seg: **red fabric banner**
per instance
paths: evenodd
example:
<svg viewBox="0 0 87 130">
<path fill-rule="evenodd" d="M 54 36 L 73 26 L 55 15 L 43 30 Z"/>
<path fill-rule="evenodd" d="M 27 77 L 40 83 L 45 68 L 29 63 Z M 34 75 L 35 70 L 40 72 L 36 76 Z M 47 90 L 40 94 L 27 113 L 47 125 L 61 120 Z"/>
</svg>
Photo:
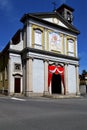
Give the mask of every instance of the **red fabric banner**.
<svg viewBox="0 0 87 130">
<path fill-rule="evenodd" d="M 62 75 L 61 76 L 64 89 L 64 95 L 66 93 L 64 79 L 64 67 L 59 65 L 58 66 L 54 65 L 49 65 L 48 68 L 48 87 L 50 87 L 50 83 L 51 83 L 53 73 L 58 74 Z"/>
</svg>

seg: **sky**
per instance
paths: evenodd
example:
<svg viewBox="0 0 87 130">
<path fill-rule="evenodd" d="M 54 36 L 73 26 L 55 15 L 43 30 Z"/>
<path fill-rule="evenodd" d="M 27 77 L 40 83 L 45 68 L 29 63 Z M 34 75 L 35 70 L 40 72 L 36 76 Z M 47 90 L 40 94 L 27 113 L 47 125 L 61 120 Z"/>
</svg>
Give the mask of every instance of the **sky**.
<svg viewBox="0 0 87 130">
<path fill-rule="evenodd" d="M 52 3 L 55 1 L 56 3 L 56 9 L 64 3 L 71 7 L 75 10 L 73 14 L 74 16 L 74 25 L 80 32 L 80 34 L 78 36 L 78 55 L 80 60 L 79 63 L 79 73 L 82 73 L 83 70 L 86 70 L 87 72 L 87 30 L 87 9 L 86 4 L 87 6 L 87 0 L 84 0 L 84 3 L 83 0 L 0 0 L 0 51 L 3 50 L 3 49 L 13 36 L 16 32 L 19 29 L 23 27 L 23 25 L 20 21 L 21 17 L 26 13 L 44 12 L 52 12 L 54 8 Z"/>
</svg>

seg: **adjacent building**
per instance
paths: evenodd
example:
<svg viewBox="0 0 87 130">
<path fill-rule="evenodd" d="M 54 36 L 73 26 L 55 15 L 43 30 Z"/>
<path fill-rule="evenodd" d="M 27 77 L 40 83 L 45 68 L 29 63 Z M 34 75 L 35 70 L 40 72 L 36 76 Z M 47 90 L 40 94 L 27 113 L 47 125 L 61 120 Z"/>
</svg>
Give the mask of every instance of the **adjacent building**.
<svg viewBox="0 0 87 130">
<path fill-rule="evenodd" d="M 64 4 L 57 9 L 52 12 L 34 13 L 24 14 L 20 21 L 23 23 L 23 28 L 18 30 L 0 54 L 0 91 L 4 93 L 6 92 L 10 95 L 17 94 L 23 94 L 27 96 L 38 95 L 42 95 L 57 94 L 64 95 L 71 94 L 78 95 L 79 93 L 79 73 L 78 68 L 79 64 L 78 51 L 78 46 L 77 37 L 79 33 L 79 31 L 74 27 L 73 22 L 73 13 L 74 9 Z"/>
</svg>

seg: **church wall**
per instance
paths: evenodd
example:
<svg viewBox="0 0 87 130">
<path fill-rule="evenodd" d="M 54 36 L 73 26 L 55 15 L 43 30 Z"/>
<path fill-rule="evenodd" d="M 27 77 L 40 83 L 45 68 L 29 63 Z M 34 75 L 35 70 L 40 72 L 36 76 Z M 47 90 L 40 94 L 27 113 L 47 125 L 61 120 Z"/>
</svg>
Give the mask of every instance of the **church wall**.
<svg viewBox="0 0 87 130">
<path fill-rule="evenodd" d="M 29 26 L 29 35 L 28 33 L 29 37 L 29 47 L 32 47 L 32 34 L 33 36 L 32 32 L 33 34 L 32 29 L 32 24 L 27 25 Z"/>
<path fill-rule="evenodd" d="M 22 91 L 22 78 L 18 76 L 15 75 L 18 74 L 22 74 L 22 67 L 21 65 L 21 70 L 16 70 L 15 68 L 15 64 L 19 64 L 22 65 L 21 60 L 21 56 L 16 54 L 10 54 L 9 65 L 9 82 L 8 86 L 9 88 L 8 92 L 11 94 L 15 93 L 14 92 L 14 83 L 15 85 L 14 81 L 15 77 L 17 77 L 21 78 L 21 93 Z"/>
<path fill-rule="evenodd" d="M 11 44 L 10 47 L 10 49 L 19 50 L 19 51 L 23 50 L 23 41 L 20 41 L 19 43 L 15 45 Z"/>
<path fill-rule="evenodd" d="M 15 36 L 17 37 L 15 41 L 13 37 L 12 41 L 11 39 L 9 43 L 10 45 L 9 49 L 10 47 L 10 49 L 19 50 L 19 51 L 23 50 L 23 34 L 22 33 L 24 32 L 20 31 L 18 35 L 19 36 Z"/>
<path fill-rule="evenodd" d="M 78 49 L 77 42 L 77 38 L 76 40 L 76 57 L 78 57 Z"/>
<path fill-rule="evenodd" d="M 23 89 L 22 89 L 24 94 L 25 94 L 26 88 L 26 62 L 24 61 L 22 61 L 22 71 L 23 75 L 22 79 L 24 79 L 22 81 Z"/>
<path fill-rule="evenodd" d="M 75 66 L 73 65 L 68 65 L 68 92 L 71 94 L 75 94 L 76 92 L 76 75 Z"/>
<path fill-rule="evenodd" d="M 28 23 L 26 26 L 26 31 L 27 33 L 25 35 L 25 40 L 26 38 L 25 42 L 27 47 L 32 47 L 32 34 L 33 36 L 32 32 L 33 34 L 32 29 L 32 24 Z"/>
<path fill-rule="evenodd" d="M 48 38 L 48 34 L 47 29 L 44 29 L 44 50 L 48 50 L 48 43 L 47 45 Z"/>
<path fill-rule="evenodd" d="M 25 27 L 23 30 L 23 47 L 24 49 L 27 45 L 26 46 L 27 38 L 27 32 Z"/>
<path fill-rule="evenodd" d="M 50 64 L 55 66 L 55 74 L 57 70 L 59 75 L 62 76 L 62 90 L 61 94 L 68 94 L 66 93 L 73 94 L 77 94 L 79 90 L 78 89 L 78 56 L 77 39 L 78 31 L 72 26 L 68 25 L 68 22 L 65 22 L 64 19 L 57 14 L 55 16 L 54 11 L 53 15 L 47 14 L 47 18 L 41 18 L 48 21 L 43 21 L 38 18 L 37 19 L 38 15 L 36 16 L 27 14 L 20 20 L 22 21 L 24 25 L 20 32 L 20 43 L 18 39 L 15 44 L 15 36 L 14 36 L 9 44 L 8 50 L 9 56 L 9 62 L 7 57 L 6 61 L 3 62 L 3 59 L 0 59 L 0 89 L 4 89 L 2 88 L 8 89 L 9 94 L 13 94 L 15 93 L 15 89 L 14 88 L 16 83 L 15 79 L 20 78 L 21 85 L 21 89 L 20 93 L 22 93 L 26 95 L 26 96 L 32 93 L 40 93 L 45 94 L 43 93 L 48 93 L 52 94 L 51 90 L 52 84 L 48 85 L 48 78 L 49 72 L 48 74 L 49 69 L 48 68 Z M 62 65 L 63 69 L 63 74 L 60 74 L 61 72 L 58 67 Z M 8 68 L 8 76 L 6 79 L 6 72 L 5 70 L 7 66 Z M 16 36 L 19 36 L 17 33 L 16 32 Z M 55 77 L 58 78 L 60 77 Z"/>
<path fill-rule="evenodd" d="M 33 47 L 34 48 L 43 50 L 52 51 L 55 53 L 58 53 L 71 56 L 76 57 L 77 57 L 77 42 L 76 38 L 77 39 L 75 35 L 71 34 L 69 34 L 60 30 L 52 29 L 54 28 L 49 28 L 49 27 L 47 28 L 42 25 L 38 24 L 34 24 L 30 23 L 31 24 L 27 26 L 29 26 L 28 28 L 28 30 L 29 28 L 28 33 L 30 32 L 31 33 L 27 35 L 30 37 L 31 37 L 32 41 L 31 39 L 29 47 Z M 59 37 L 60 34 L 61 42 L 59 43 L 57 42 L 58 45 L 56 46 L 59 46 L 57 50 L 57 47 L 54 46 L 54 49 L 49 48 L 51 47 L 50 40 L 49 38 L 53 39 L 50 37 L 52 37 L 51 33 L 56 36 Z M 35 38 L 36 33 L 35 35 L 34 32 L 36 29 L 40 29 L 42 32 L 42 36 L 39 35 L 38 41 L 37 42 L 39 43 L 42 42 L 41 45 L 36 45 L 38 46 L 34 45 L 38 43 L 36 43 L 35 42 L 37 38 Z M 68 44 L 69 39 L 73 41 L 71 45 L 70 41 Z M 40 40 L 41 38 L 41 42 Z"/>
<path fill-rule="evenodd" d="M 3 87 L 3 80 L 4 82 L 3 77 L 3 72 L 4 68 L 3 63 L 3 57 L 4 56 L 0 57 L 0 91 L 2 91 Z"/>
<path fill-rule="evenodd" d="M 3 92 L 3 94 L 6 90 L 7 92 L 8 86 L 8 56 L 7 51 L 6 53 L 5 51 L 6 55 L 2 54 L 2 56 L 0 58 L 0 92 Z"/>
<path fill-rule="evenodd" d="M 64 35 L 64 54 L 67 55 L 67 48 L 66 45 L 67 47 L 66 40 L 66 35 Z"/>
<path fill-rule="evenodd" d="M 33 84 L 33 92 L 36 93 L 43 93 L 44 91 L 44 64 L 43 60 L 35 59 L 33 61 L 33 80 L 32 78 Z"/>
<path fill-rule="evenodd" d="M 73 57 L 77 57 L 77 43 L 76 41 L 77 37 L 71 33 L 69 34 L 68 32 L 60 30 L 55 28 L 47 27 L 43 25 L 40 23 L 36 23 L 30 22 L 27 28 L 27 32 L 26 36 L 28 37 L 26 43 L 27 41 L 27 47 L 31 47 L 36 49 L 43 50 L 57 54 L 66 55 L 66 57 L 69 56 Z M 41 53 L 33 53 L 29 52 L 29 56 L 33 58 L 34 58 L 33 63 L 33 69 L 32 67 L 33 73 L 33 80 L 32 78 L 33 86 L 33 93 L 43 93 L 44 91 L 44 70 L 43 61 L 41 61 L 45 59 L 47 60 L 56 63 L 56 62 L 60 64 L 60 63 L 67 64 L 68 64 L 68 75 L 67 87 L 69 95 L 70 94 L 76 94 L 76 86 L 77 88 L 76 79 L 76 74 L 75 65 L 78 65 L 78 61 L 71 60 L 67 58 L 58 57 L 45 55 Z M 52 38 L 58 38 L 59 41 L 55 41 L 56 40 Z M 38 77 L 40 77 L 39 84 L 38 81 Z M 62 93 L 64 93 L 64 91 L 62 88 Z M 31 37 L 32 40 L 28 39 Z M 40 83 L 42 86 L 39 87 Z M 54 41 L 51 43 L 51 42 L 53 39 Z M 69 64 L 73 64 L 71 65 L 69 65 Z M 72 77 L 72 81 L 71 79 Z M 55 46 L 56 45 L 58 46 Z M 39 60 L 40 59 L 42 60 Z M 51 94 L 51 91 L 50 92 Z"/>
<path fill-rule="evenodd" d="M 38 92 L 37 93 L 39 92 L 43 93 L 44 87 L 44 86 L 41 88 L 41 91 L 38 87 L 38 82 L 37 84 L 38 80 L 38 74 L 39 76 L 41 72 L 42 77 L 41 75 L 39 82 L 41 82 L 40 84 L 42 83 L 44 85 L 44 76 L 43 78 L 44 73 L 44 69 L 43 64 L 44 64 L 43 62 L 44 60 L 48 61 L 48 65 L 51 64 L 55 64 L 53 65 L 59 64 L 63 65 L 64 69 L 65 67 L 65 64 L 67 64 L 67 69 L 66 71 L 64 70 L 64 75 L 68 76 L 66 77 L 67 81 L 66 81 L 65 79 L 65 85 L 66 85 L 68 86 L 65 86 L 68 92 L 68 94 L 76 94 L 76 90 L 77 92 L 76 87 L 77 87 L 76 80 L 76 65 L 78 65 L 78 61 L 71 60 L 69 59 L 61 58 L 53 56 L 50 56 L 38 53 L 37 54 L 35 53 L 30 52 L 29 55 L 31 57 L 33 57 L 33 80 L 32 78 L 33 84 L 33 92 Z M 49 89 L 50 94 L 52 94 L 51 91 L 51 85 Z M 64 94 L 64 89 L 62 86 L 62 94 Z M 42 68 L 43 70 L 43 71 L 41 70 Z M 40 59 L 42 60 L 39 60 Z M 37 88 L 37 91 L 36 90 Z M 67 84 L 66 83 L 67 82 Z"/>
</svg>

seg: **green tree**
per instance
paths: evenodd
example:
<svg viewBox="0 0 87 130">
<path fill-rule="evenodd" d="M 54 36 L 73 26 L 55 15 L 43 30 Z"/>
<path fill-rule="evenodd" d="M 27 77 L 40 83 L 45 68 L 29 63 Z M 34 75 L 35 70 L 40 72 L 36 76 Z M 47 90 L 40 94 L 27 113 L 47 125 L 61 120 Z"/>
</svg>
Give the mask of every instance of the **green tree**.
<svg viewBox="0 0 87 130">
<path fill-rule="evenodd" d="M 86 69 L 85 71 L 84 69 L 82 72 L 82 75 L 86 75 L 87 73 Z"/>
<path fill-rule="evenodd" d="M 87 71 L 85 70 L 83 70 L 82 73 L 82 79 L 85 80 L 85 76 L 87 75 Z"/>
</svg>

